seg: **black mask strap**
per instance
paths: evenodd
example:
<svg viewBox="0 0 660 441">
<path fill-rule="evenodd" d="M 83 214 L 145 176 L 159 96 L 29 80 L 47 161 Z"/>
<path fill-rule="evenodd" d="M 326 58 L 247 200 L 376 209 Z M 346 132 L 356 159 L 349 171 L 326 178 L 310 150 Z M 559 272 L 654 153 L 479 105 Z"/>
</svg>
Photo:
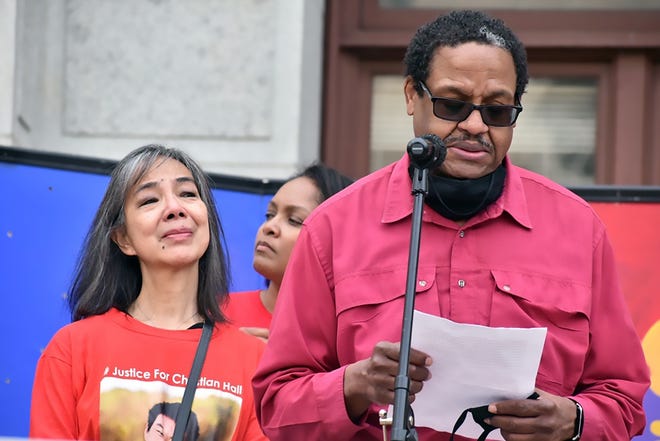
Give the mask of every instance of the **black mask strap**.
<svg viewBox="0 0 660 441">
<path fill-rule="evenodd" d="M 469 408 L 463 411 L 457 420 L 453 428 L 449 441 L 453 441 L 454 435 L 456 432 L 464 422 L 468 413 L 471 413 L 474 421 L 482 427 L 483 431 L 477 441 L 485 441 L 487 436 L 494 430 L 498 428 L 486 423 L 484 420 L 495 415 L 488 411 L 488 405 L 483 406 Z M 538 393 L 534 392 L 526 398 L 530 399 L 538 399 L 539 397 Z"/>
<path fill-rule="evenodd" d="M 498 427 L 496 427 L 484 422 L 485 419 L 495 415 L 488 411 L 488 405 L 478 406 L 480 407 L 469 408 L 463 411 L 457 420 L 450 436 L 450 441 L 453 441 L 454 435 L 456 432 L 464 422 L 468 413 L 471 413 L 474 421 L 482 427 L 483 431 L 481 435 L 479 436 L 478 441 L 485 441 L 488 435 Z"/>
</svg>

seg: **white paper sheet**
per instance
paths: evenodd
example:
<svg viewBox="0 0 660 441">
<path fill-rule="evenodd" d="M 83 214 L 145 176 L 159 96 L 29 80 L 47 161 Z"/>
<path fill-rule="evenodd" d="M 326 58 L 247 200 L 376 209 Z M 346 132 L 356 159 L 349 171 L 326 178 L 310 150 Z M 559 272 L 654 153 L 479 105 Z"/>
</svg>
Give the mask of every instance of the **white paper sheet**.
<svg viewBox="0 0 660 441">
<path fill-rule="evenodd" d="M 539 364 L 546 335 L 547 328 L 494 328 L 476 325 L 456 323 L 444 318 L 415 311 L 413 320 L 412 347 L 428 354 L 434 359 L 430 370 L 433 378 L 426 382 L 412 405 L 416 427 L 430 427 L 438 431 L 451 432 L 457 419 L 465 409 L 485 405 L 500 400 L 525 398 L 533 393 Z M 482 431 L 469 414 L 456 434 L 477 439 Z M 489 434 L 488 439 L 503 440 L 498 429 Z"/>
</svg>

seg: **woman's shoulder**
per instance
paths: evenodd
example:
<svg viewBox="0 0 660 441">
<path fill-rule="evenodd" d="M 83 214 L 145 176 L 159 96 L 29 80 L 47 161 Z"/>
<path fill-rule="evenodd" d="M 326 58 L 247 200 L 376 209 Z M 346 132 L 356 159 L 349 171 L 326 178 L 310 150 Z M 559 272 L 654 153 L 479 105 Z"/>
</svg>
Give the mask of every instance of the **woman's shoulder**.
<svg viewBox="0 0 660 441">
<path fill-rule="evenodd" d="M 218 345 L 228 351 L 239 354 L 247 355 L 251 357 L 256 356 L 259 358 L 265 347 L 265 343 L 261 340 L 242 331 L 235 325 L 231 323 L 223 323 L 216 326 L 219 338 L 218 339 Z"/>
<path fill-rule="evenodd" d="M 238 326 L 230 322 L 226 322 L 216 325 L 216 327 L 220 338 L 228 340 L 233 345 L 246 345 L 250 347 L 260 347 L 264 345 L 263 341 L 240 330 Z"/>
<path fill-rule="evenodd" d="M 258 290 L 246 291 L 231 293 L 227 298 L 222 306 L 223 312 L 227 318 L 237 326 L 246 326 L 269 327 L 272 315 L 263 305 L 260 294 L 262 290 Z"/>
<path fill-rule="evenodd" d="M 68 353 L 74 348 L 79 348 L 87 344 L 93 344 L 98 341 L 98 337 L 103 334 L 112 333 L 111 328 L 112 317 L 107 313 L 91 316 L 66 324 L 57 330 L 49 341 L 45 351 L 47 354 Z"/>
<path fill-rule="evenodd" d="M 252 290 L 248 291 L 243 291 L 230 293 L 226 298 L 223 306 L 225 311 L 239 311 L 261 302 L 260 295 L 260 290 Z"/>
<path fill-rule="evenodd" d="M 236 303 L 243 302 L 251 302 L 255 300 L 255 299 L 260 301 L 260 288 L 255 290 L 243 291 L 233 292 L 228 295 L 228 302 L 232 302 Z"/>
<path fill-rule="evenodd" d="M 113 318 L 125 313 L 123 313 L 113 308 L 110 310 L 101 314 L 89 316 L 66 324 L 57 331 L 56 335 L 61 333 L 67 335 L 74 334 L 86 334 L 98 330 L 107 329 L 108 323 L 114 320 Z"/>
</svg>

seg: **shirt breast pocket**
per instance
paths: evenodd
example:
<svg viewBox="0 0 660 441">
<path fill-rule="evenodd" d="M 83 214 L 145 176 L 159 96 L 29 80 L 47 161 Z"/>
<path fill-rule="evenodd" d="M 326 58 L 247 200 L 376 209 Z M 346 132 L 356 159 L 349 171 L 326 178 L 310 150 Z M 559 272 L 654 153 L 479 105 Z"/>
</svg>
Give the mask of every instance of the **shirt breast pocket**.
<svg viewBox="0 0 660 441">
<path fill-rule="evenodd" d="M 335 286 L 335 295 L 338 335 L 339 340 L 349 339 L 355 341 L 374 343 L 381 340 L 400 341 L 404 308 L 407 272 L 407 267 L 395 268 L 380 268 L 374 271 L 354 274 L 339 281 Z M 428 303 L 427 295 L 437 303 L 435 266 L 425 266 L 419 265 L 415 287 L 417 303 L 420 295 L 425 297 L 424 303 Z"/>
<path fill-rule="evenodd" d="M 495 289 L 492 300 L 491 319 L 491 326 L 538 327 L 547 327 L 547 333 L 537 379 L 537 386 L 549 392 L 564 395 L 573 393 L 583 370 L 585 356 L 589 346 L 589 312 L 591 308 L 591 292 L 588 286 L 569 280 L 562 280 L 545 275 L 493 270 L 491 273 L 495 282 Z"/>
</svg>

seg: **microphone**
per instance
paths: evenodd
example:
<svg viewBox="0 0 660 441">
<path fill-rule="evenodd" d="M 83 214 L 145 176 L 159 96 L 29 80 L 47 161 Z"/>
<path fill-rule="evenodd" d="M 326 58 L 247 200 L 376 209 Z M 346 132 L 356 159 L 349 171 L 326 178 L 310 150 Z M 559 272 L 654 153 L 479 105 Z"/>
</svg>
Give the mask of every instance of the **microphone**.
<svg viewBox="0 0 660 441">
<path fill-rule="evenodd" d="M 446 158 L 446 147 L 441 138 L 433 134 L 427 134 L 420 137 L 413 138 L 407 145 L 407 151 L 413 166 L 419 169 L 434 169 L 440 166 Z"/>
</svg>

